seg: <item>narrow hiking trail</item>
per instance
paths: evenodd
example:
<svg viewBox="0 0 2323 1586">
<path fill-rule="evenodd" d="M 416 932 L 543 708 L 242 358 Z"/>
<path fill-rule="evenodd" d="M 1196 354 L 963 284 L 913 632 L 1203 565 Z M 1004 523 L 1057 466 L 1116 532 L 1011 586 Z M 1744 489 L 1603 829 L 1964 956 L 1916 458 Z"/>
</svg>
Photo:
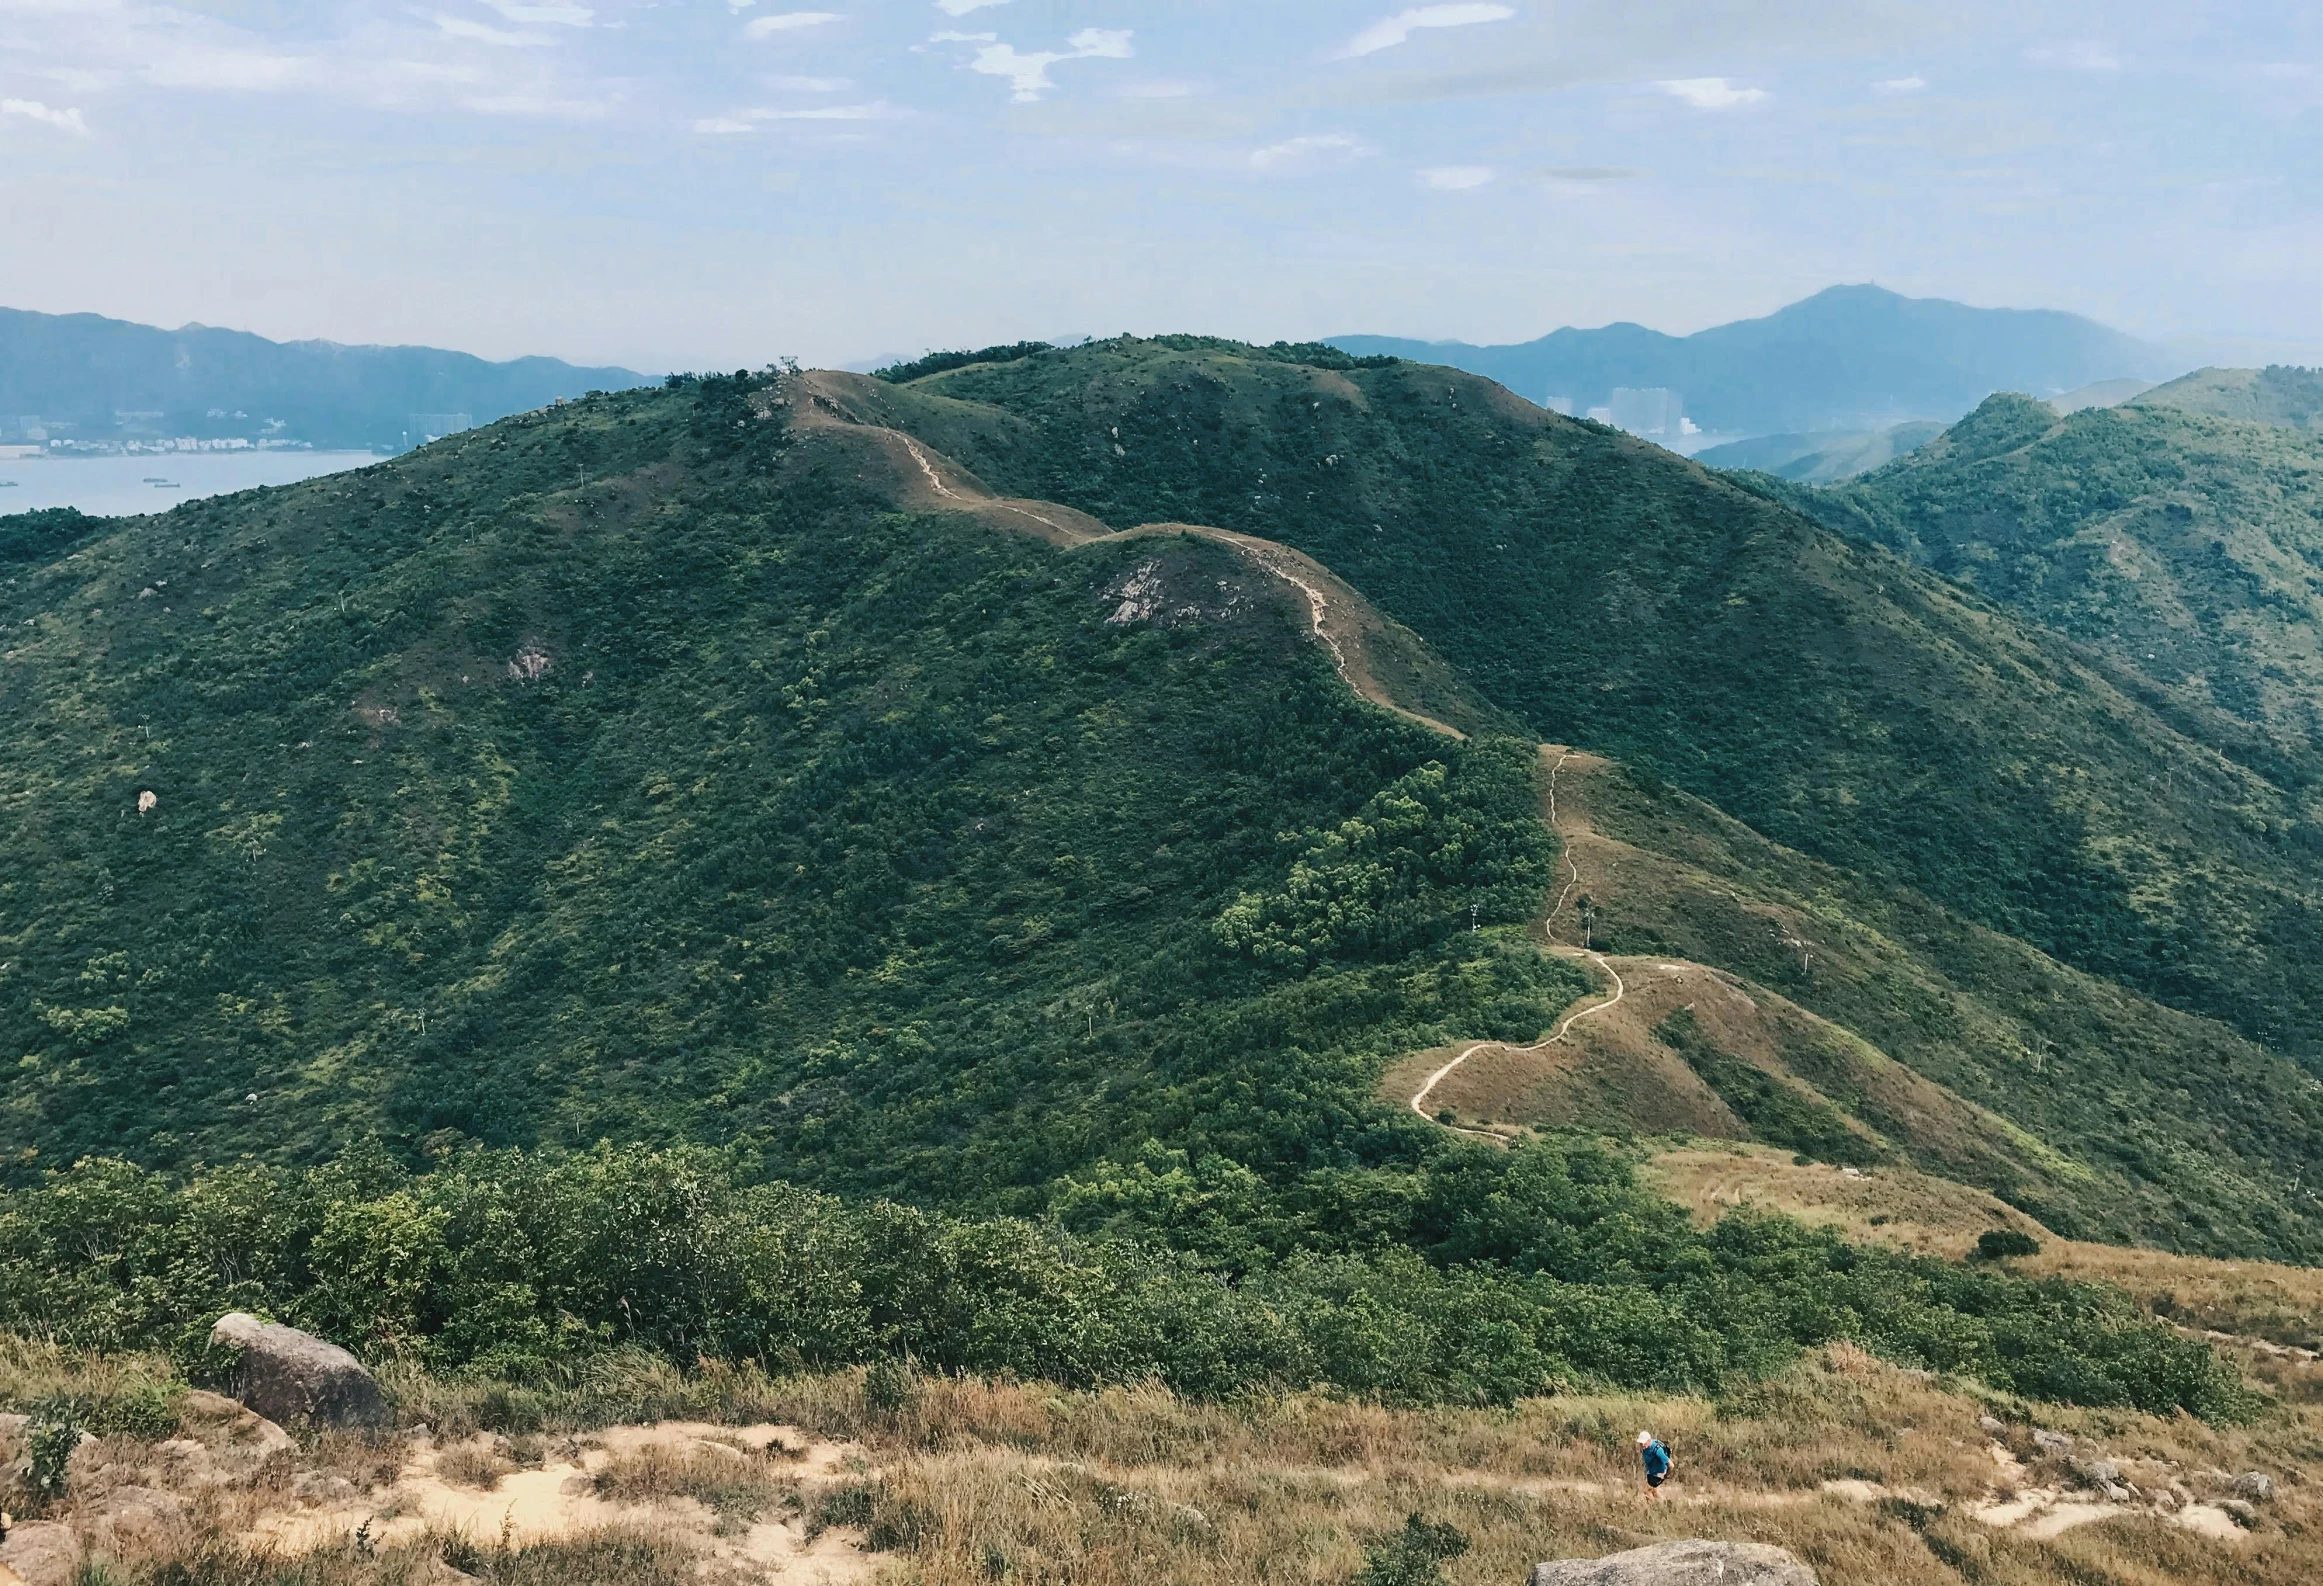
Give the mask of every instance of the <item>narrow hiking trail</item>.
<svg viewBox="0 0 2323 1586">
<path fill-rule="evenodd" d="M 1610 979 L 1613 989 L 1611 995 L 1568 1014 L 1550 1035 L 1531 1045 L 1516 1046 L 1505 1042 L 1485 1041 L 1470 1044 L 1449 1061 L 1434 1071 L 1410 1098 L 1409 1106 L 1419 1117 L 1429 1117 L 1424 1103 L 1435 1087 L 1478 1052 L 1490 1049 L 1522 1054 L 1536 1053 L 1565 1041 L 1573 1027 L 1582 1020 L 1604 1012 L 1620 1003 L 1627 994 L 1626 983 L 1605 956 L 1587 947 L 1572 947 L 1554 942 L 1554 922 L 1581 879 L 1571 846 L 1557 826 L 1556 791 L 1557 776 L 1573 753 L 1566 748 L 1551 768 L 1547 789 L 1548 821 L 1570 871 L 1569 878 L 1546 916 L 1543 927 L 1552 950 L 1589 959 Z M 1499 1131 L 1467 1127 L 1446 1122 L 1443 1126 L 1467 1135 L 1498 1140 L 1505 1138 Z"/>
</svg>

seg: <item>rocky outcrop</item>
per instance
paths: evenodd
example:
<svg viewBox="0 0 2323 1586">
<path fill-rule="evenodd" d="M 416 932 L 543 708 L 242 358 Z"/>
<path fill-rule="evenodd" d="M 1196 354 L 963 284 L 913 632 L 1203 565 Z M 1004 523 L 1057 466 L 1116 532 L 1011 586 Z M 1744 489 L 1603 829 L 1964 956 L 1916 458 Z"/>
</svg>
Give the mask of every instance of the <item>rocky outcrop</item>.
<svg viewBox="0 0 2323 1586">
<path fill-rule="evenodd" d="M 376 1425 L 387 1419 L 387 1407 L 372 1376 L 350 1352 L 297 1329 L 263 1322 L 245 1313 L 229 1313 L 212 1328 L 211 1342 L 240 1351 L 231 1386 L 240 1401 L 268 1421 L 342 1427 Z"/>
<path fill-rule="evenodd" d="M 56 1522 L 27 1522 L 11 1527 L 4 1542 L 0 1542 L 0 1569 L 10 1570 L 28 1586 L 71 1586 L 81 1573 L 82 1549 L 70 1526 Z"/>
<path fill-rule="evenodd" d="M 1815 1573 L 1783 1549 L 1763 1544 L 1689 1540 L 1662 1543 L 1604 1557 L 1539 1563 L 1532 1571 L 1529 1586 L 1818 1586 Z"/>
</svg>

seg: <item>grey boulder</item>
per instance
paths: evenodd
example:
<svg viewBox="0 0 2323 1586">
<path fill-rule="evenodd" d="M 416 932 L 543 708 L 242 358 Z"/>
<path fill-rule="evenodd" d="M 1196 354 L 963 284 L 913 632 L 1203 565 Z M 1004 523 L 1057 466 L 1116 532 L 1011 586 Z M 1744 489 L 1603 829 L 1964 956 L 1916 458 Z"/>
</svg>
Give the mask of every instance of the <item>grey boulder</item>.
<svg viewBox="0 0 2323 1586">
<path fill-rule="evenodd" d="M 373 1377 L 351 1353 L 313 1335 L 237 1312 L 222 1317 L 212 1329 L 211 1343 L 240 1351 L 232 1382 L 237 1399 L 268 1421 L 333 1426 L 373 1426 L 387 1420 L 387 1407 Z"/>
<path fill-rule="evenodd" d="M 13 1526 L 0 1546 L 0 1567 L 10 1570 L 28 1586 L 70 1586 L 80 1577 L 83 1558 L 81 1546 L 71 1527 L 59 1522 L 28 1522 Z"/>
<path fill-rule="evenodd" d="M 2229 1489 L 2235 1497 L 2257 1503 L 2270 1502 L 2274 1495 L 2274 1485 L 2271 1478 L 2262 1472 L 2252 1471 L 2234 1477 Z"/>
<path fill-rule="evenodd" d="M 1765 1544 L 1690 1540 L 1667 1542 L 1595 1559 L 1580 1559 L 1538 1563 L 1530 1575 L 1530 1586 L 1818 1586 L 1815 1572 L 1782 1549 Z"/>
</svg>

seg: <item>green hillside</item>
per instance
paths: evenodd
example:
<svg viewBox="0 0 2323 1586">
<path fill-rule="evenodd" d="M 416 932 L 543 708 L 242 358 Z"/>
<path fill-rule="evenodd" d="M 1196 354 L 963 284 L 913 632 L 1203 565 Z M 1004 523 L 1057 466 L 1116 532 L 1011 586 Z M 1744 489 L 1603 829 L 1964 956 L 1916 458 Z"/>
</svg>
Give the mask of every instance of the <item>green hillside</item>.
<svg viewBox="0 0 2323 1586">
<path fill-rule="evenodd" d="M 2058 418 L 2023 398 L 2001 396 L 1912 458 L 1846 486 L 1797 498 L 1825 521 L 1895 548 L 1996 601 L 2073 637 L 2170 691 L 2312 752 L 2323 743 L 2323 438 L 2286 428 L 2203 416 L 2150 400 Z"/>
<path fill-rule="evenodd" d="M 2323 1040 L 2323 834 L 2307 767 L 2223 715 L 2188 709 L 1884 550 L 1834 534 L 1748 489 L 1619 434 L 1543 412 L 1470 375 L 1410 364 L 1317 366 L 1328 354 L 1177 339 L 1115 342 L 949 371 L 899 387 L 828 376 L 825 400 L 914 431 L 1004 492 L 1060 500 L 1116 525 L 1156 519 L 1208 521 L 1295 544 L 1349 579 L 1536 733 L 1635 762 L 1782 843 L 1854 871 L 1903 881 L 1977 922 L 2273 1045 L 2312 1055 Z"/>
<path fill-rule="evenodd" d="M 738 1143 L 768 1172 L 974 1203 L 1032 1187 L 1150 1131 L 1213 1141 L 1240 1159 L 1297 1161 L 1366 1059 L 1483 1026 L 1531 1035 L 1579 984 L 1573 973 L 1465 928 L 1525 919 L 1548 877 L 1528 749 L 1455 744 L 1356 701 L 1286 619 L 1280 586 L 1203 541 L 1145 541 L 1066 554 L 962 518 L 894 516 L 846 474 L 704 441 L 691 397 L 635 394 L 508 426 L 393 466 L 106 526 L 71 555 L 1 582 L 8 872 L 0 881 L 0 1035 L 10 1053 L 4 1137 L 19 1169 L 110 1150 L 161 1163 L 312 1154 L 380 1128 L 409 1143 L 446 1130 L 491 1143 L 683 1138 Z M 1294 859 L 1329 846 L 1311 889 L 1268 915 L 1280 963 L 1228 948 L 1211 925 L 1239 896 L 1276 897 Z M 1195 619 L 1115 624 L 1121 580 L 1141 563 L 1190 596 Z"/>
<path fill-rule="evenodd" d="M 162 1346 L 197 1364 L 207 1321 L 231 1305 L 281 1314 L 385 1353 L 543 1381 L 613 1347 L 811 1365 L 908 1355 L 941 1367 L 1226 1393 L 1321 1384 L 1386 1399 L 1499 1402 L 1573 1383 L 1713 1389 L 1836 1338 L 2028 1395 L 2233 1418 L 2251 1403 L 2228 1367 L 2104 1291 L 1900 1255 L 1749 1215 L 1703 1231 L 1639 1186 L 1624 1148 L 1572 1137 L 1502 1149 L 1471 1143 L 1371 1094 L 1390 1057 L 1461 1037 L 1535 1038 L 1584 982 L 1516 927 L 1544 909 L 1554 860 L 1532 743 L 1438 733 L 1352 695 L 1289 583 L 1215 540 L 1161 533 L 1059 547 L 966 510 L 903 510 L 911 477 L 834 432 L 785 422 L 817 401 L 812 381 L 732 378 L 588 400 L 366 471 L 129 520 L 8 525 L 24 555 L 2 575 L 0 1034 L 16 1057 L 0 1105 L 0 1326 L 88 1346 Z M 1400 651 L 1456 707 L 1462 691 Z"/>
<path fill-rule="evenodd" d="M 2134 399 L 2134 406 L 2171 409 L 2233 420 L 2323 431 L 2323 370 L 2275 365 L 2259 369 L 2204 368 L 2145 392 Z"/>
</svg>

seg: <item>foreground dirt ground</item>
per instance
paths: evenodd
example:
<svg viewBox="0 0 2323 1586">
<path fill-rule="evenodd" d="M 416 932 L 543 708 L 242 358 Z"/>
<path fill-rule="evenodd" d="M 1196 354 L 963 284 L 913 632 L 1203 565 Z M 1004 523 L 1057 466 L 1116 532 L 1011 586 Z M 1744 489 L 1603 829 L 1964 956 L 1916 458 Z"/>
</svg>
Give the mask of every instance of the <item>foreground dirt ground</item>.
<svg viewBox="0 0 2323 1586">
<path fill-rule="evenodd" d="M 1775 1542 L 1814 1565 L 1827 1586 L 2003 1586 L 2039 1582 L 2285 1586 L 2323 1579 L 2323 1372 L 2288 1350 L 2245 1355 L 2273 1400 L 2260 1423 L 2232 1430 L 2124 1413 L 2035 1409 L 1980 1396 L 1840 1346 L 1716 1400 L 1574 1395 L 1495 1410 L 1406 1411 L 1302 1395 L 1234 1406 L 1192 1405 L 1155 1390 L 1064 1393 L 1043 1386 L 924 1378 L 866 1391 L 861 1373 L 786 1380 L 638 1365 L 643 1384 L 588 1403 L 410 1376 L 393 1380 L 400 1429 L 374 1437 L 294 1438 L 214 1395 L 177 1390 L 164 1399 L 174 1424 L 93 1439 L 74 1452 L 68 1493 L 41 1505 L 17 1482 L 17 1520 L 0 1558 L 28 1586 L 388 1583 L 662 1581 L 1167 1583 L 1352 1581 L 1371 1545 L 1414 1513 L 1456 1525 L 1472 1546 L 1445 1567 L 1450 1586 L 1515 1582 L 1536 1559 L 1596 1555 L 1671 1537 Z M 13 1404 L 150 1402 L 155 1362 L 78 1361 L 20 1342 L 0 1351 L 0 1395 Z M 1677 1451 L 1679 1473 L 1660 1503 L 1645 1502 L 1628 1443 L 1649 1426 Z M 632 1413 L 683 1406 L 686 1414 L 602 1425 L 616 1400 Z M 22 1472 L 24 1429 L 10 1424 L 6 1454 Z"/>
</svg>

